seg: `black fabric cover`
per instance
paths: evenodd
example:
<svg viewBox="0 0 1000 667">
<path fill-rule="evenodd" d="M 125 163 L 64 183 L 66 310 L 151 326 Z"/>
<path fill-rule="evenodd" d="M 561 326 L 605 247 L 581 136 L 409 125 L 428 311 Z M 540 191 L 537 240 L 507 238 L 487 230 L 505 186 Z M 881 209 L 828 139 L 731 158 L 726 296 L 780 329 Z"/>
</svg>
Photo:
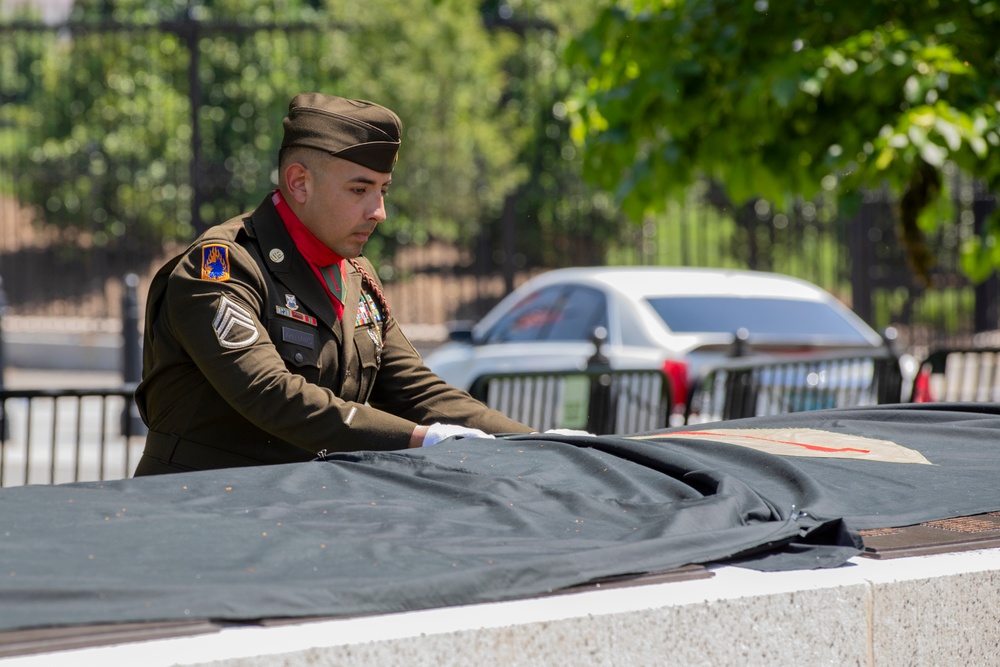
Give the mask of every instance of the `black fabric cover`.
<svg viewBox="0 0 1000 667">
<path fill-rule="evenodd" d="M 266 618 L 372 614 L 532 596 L 616 575 L 656 572 L 691 563 L 733 562 L 763 569 L 797 569 L 840 565 L 860 550 L 856 529 L 894 526 L 1000 510 L 1000 416 L 997 405 L 952 405 L 928 407 L 898 406 L 813 412 L 673 429 L 641 439 L 552 435 L 449 441 L 425 450 L 335 455 L 329 461 L 191 473 L 105 482 L 0 489 L 0 630 L 95 623 L 203 619 L 242 621 Z M 887 439 L 923 453 L 930 465 L 772 455 L 730 444 L 670 436 L 675 431 L 719 428 L 806 427 Z"/>
</svg>

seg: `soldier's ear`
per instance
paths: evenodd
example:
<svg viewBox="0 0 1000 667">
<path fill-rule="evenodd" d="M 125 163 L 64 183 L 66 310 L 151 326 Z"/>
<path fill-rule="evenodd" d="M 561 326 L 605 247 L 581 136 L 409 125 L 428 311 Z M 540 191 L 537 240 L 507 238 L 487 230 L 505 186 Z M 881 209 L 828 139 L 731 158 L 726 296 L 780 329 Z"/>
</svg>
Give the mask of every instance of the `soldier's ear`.
<svg viewBox="0 0 1000 667">
<path fill-rule="evenodd" d="M 293 200 L 299 204 L 304 204 L 310 194 L 312 185 L 312 174 L 306 166 L 298 162 L 294 162 L 285 167 L 285 181 L 288 194 Z"/>
</svg>

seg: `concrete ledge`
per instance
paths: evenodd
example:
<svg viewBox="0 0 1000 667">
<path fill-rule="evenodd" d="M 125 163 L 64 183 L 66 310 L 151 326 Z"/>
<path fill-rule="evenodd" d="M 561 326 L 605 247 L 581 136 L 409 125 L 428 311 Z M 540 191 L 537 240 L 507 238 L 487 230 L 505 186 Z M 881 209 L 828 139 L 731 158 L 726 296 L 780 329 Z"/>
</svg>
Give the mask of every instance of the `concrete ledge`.
<svg viewBox="0 0 1000 667">
<path fill-rule="evenodd" d="M 767 665 L 865 665 L 870 667 L 951 664 L 1000 664 L 1000 548 L 885 561 L 856 558 L 848 565 L 831 570 L 763 573 L 728 567 L 715 568 L 711 579 L 602 590 L 527 600 L 264 628 L 246 627 L 226 629 L 214 634 L 0 660 L 3 667 L 56 667 L 86 664 L 164 666 L 261 667 L 321 665 L 441 666 L 450 665 Z"/>
</svg>

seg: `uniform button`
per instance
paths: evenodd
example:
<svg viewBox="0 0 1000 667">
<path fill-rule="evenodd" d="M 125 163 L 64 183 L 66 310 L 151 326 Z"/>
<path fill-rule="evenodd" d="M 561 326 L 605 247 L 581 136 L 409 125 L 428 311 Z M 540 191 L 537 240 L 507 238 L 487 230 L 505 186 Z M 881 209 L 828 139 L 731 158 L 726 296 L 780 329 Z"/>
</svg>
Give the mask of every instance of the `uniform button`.
<svg viewBox="0 0 1000 667">
<path fill-rule="evenodd" d="M 304 359 L 304 355 L 300 352 L 296 352 L 294 356 L 295 361 L 299 363 L 301 363 Z"/>
</svg>

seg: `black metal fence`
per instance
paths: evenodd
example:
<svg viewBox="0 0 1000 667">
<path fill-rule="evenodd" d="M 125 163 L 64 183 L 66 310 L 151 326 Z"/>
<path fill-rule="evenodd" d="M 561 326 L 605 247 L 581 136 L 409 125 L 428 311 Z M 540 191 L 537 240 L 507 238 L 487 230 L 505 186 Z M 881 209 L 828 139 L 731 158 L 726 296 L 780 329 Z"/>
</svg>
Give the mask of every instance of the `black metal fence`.
<svg viewBox="0 0 1000 667">
<path fill-rule="evenodd" d="M 599 435 L 647 432 L 668 427 L 671 410 L 669 383 L 661 372 L 656 370 L 618 370 L 592 367 L 584 371 L 493 374 L 480 377 L 472 385 L 469 393 L 491 407 L 522 423 L 533 426 L 541 431 L 552 429 L 576 429 Z"/>
<path fill-rule="evenodd" d="M 826 353 L 789 359 L 758 357 L 732 359 L 705 369 L 690 389 L 683 422 L 677 422 L 671 381 L 657 369 L 612 369 L 596 354 L 586 369 L 528 373 L 497 373 L 477 378 L 470 391 L 472 395 L 514 419 L 541 429 L 579 429 L 598 435 L 646 433 L 672 426 L 831 408 L 932 401 L 994 402 L 1000 399 L 1000 348 L 943 349 L 932 352 L 920 365 L 915 379 L 904 379 L 898 357 L 889 348 L 867 352 Z M 120 479 L 132 475 L 143 450 L 145 431 L 135 412 L 133 384 L 109 389 L 0 390 L 0 486 Z"/>
<path fill-rule="evenodd" d="M 831 408 L 867 406 L 902 402 L 903 377 L 898 357 L 889 349 L 870 351 L 827 353 L 780 359 L 754 357 L 731 360 L 706 369 L 694 383 L 689 396 L 684 423 L 699 423 Z"/>
<path fill-rule="evenodd" d="M 676 408 L 674 402 L 676 393 L 667 376 L 658 369 L 613 369 L 603 351 L 607 330 L 599 326 L 591 337 L 596 348 L 583 369 L 531 372 L 499 372 L 482 375 L 473 381 L 469 391 L 472 396 L 517 421 L 534 427 L 540 431 L 559 429 L 581 430 L 597 435 L 640 433 L 667 427 Z"/>
<path fill-rule="evenodd" d="M 1000 348 L 994 347 L 974 348 L 945 348 L 935 350 L 924 359 L 915 378 L 911 394 L 914 402 L 996 402 L 1000 401 Z"/>
<path fill-rule="evenodd" d="M 143 447 L 145 431 L 134 418 L 134 385 L 107 389 L 10 390 L 0 390 L 0 427 L 4 435 L 0 448 L 0 486 L 14 486 L 28 484 L 48 484 L 125 478 L 133 473 Z"/>
</svg>

